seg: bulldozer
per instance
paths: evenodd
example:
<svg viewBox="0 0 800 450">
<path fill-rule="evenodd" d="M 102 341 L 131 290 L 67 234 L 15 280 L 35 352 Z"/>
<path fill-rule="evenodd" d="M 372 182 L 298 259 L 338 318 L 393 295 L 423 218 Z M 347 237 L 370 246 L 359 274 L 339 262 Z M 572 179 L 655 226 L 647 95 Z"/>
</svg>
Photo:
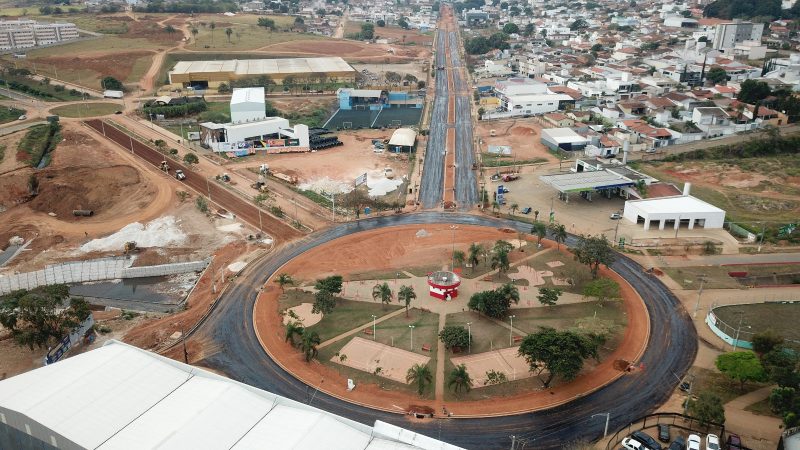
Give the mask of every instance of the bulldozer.
<svg viewBox="0 0 800 450">
<path fill-rule="evenodd" d="M 131 254 L 138 251 L 137 243 L 134 241 L 129 241 L 124 244 L 124 254 L 127 255 Z"/>
<path fill-rule="evenodd" d="M 160 170 L 164 171 L 165 172 L 169 172 L 170 168 L 166 160 L 165 160 L 161 162 L 160 166 Z"/>
</svg>

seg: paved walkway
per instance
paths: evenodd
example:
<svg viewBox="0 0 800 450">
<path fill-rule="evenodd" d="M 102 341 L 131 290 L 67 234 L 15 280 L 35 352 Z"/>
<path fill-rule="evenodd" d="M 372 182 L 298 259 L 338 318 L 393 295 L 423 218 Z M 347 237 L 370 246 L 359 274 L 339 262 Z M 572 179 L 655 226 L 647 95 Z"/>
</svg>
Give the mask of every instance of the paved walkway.
<svg viewBox="0 0 800 450">
<path fill-rule="evenodd" d="M 780 432 L 781 420 L 774 417 L 755 414 L 744 409 L 748 406 L 768 398 L 774 386 L 769 386 L 743 395 L 732 400 L 724 405 L 726 422 L 725 423 L 726 428 L 740 435 L 748 446 L 753 449 L 764 448 L 775 448 Z"/>
</svg>

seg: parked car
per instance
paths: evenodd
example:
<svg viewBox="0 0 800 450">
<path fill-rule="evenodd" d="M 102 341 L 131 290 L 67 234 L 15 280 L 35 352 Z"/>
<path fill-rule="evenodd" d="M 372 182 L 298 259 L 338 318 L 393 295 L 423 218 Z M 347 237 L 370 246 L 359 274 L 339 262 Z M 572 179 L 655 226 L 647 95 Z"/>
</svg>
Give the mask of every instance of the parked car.
<svg viewBox="0 0 800 450">
<path fill-rule="evenodd" d="M 180 181 L 182 181 L 186 179 L 186 176 L 182 170 L 179 169 L 175 171 L 175 178 Z"/>
<path fill-rule="evenodd" d="M 665 443 L 669 443 L 670 441 L 670 428 L 668 424 L 659 424 L 658 427 L 658 440 Z"/>
<path fill-rule="evenodd" d="M 523 214 L 530 214 L 532 212 L 532 208 L 530 207 L 524 207 L 522 211 Z"/>
<path fill-rule="evenodd" d="M 662 450 L 662 446 L 658 442 L 645 432 L 641 431 L 635 431 L 630 436 L 639 441 L 651 450 Z"/>
<path fill-rule="evenodd" d="M 682 436 L 678 436 L 670 445 L 667 450 L 685 450 L 686 446 L 686 441 Z"/>
<path fill-rule="evenodd" d="M 718 436 L 717 436 L 713 434 L 708 434 L 706 437 L 706 450 L 720 450 L 719 440 Z"/>
<path fill-rule="evenodd" d="M 621 217 L 620 213 L 613 213 L 610 215 L 610 219 L 614 220 L 618 220 L 622 218 Z"/>
<path fill-rule="evenodd" d="M 624 438 L 621 444 L 623 449 L 630 450 L 644 450 L 644 445 L 640 442 L 634 439 L 630 438 Z"/>
<path fill-rule="evenodd" d="M 728 434 L 726 444 L 727 450 L 740 450 L 744 448 L 741 439 L 738 435 L 734 434 Z"/>
<path fill-rule="evenodd" d="M 699 436 L 695 434 L 691 434 L 688 438 L 687 443 L 687 450 L 700 450 L 701 448 L 701 440 Z"/>
<path fill-rule="evenodd" d="M 23 121 L 21 120 L 26 120 L 27 118 L 27 116 L 26 115 L 22 115 L 20 116 L 19 116 L 18 120 Z"/>
</svg>

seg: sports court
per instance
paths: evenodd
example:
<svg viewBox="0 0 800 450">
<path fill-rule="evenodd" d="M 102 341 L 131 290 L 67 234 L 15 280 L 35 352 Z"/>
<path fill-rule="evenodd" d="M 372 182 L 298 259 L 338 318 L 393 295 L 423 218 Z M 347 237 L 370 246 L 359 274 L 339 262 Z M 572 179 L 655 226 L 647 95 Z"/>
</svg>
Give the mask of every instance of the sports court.
<svg viewBox="0 0 800 450">
<path fill-rule="evenodd" d="M 493 370 L 504 373 L 509 381 L 531 377 L 533 375 L 529 370 L 529 366 L 525 359 L 517 354 L 519 347 L 511 347 L 493 351 L 464 356 L 451 358 L 451 362 L 456 366 L 464 364 L 473 381 L 473 388 L 485 387 L 484 383 L 487 379 L 486 373 Z"/>
<path fill-rule="evenodd" d="M 346 355 L 346 359 L 342 362 L 338 356 L 334 356 L 330 361 L 370 373 L 375 373 L 376 368 L 381 367 L 380 376 L 406 384 L 406 375 L 409 369 L 415 364 L 426 365 L 431 358 L 428 357 L 359 337 L 355 337 L 339 351 L 339 355 Z"/>
<path fill-rule="evenodd" d="M 348 129 L 415 126 L 419 124 L 422 112 L 422 108 L 393 107 L 375 111 L 362 109 L 358 110 L 337 110 L 334 114 L 324 125 L 325 128 L 332 129 Z"/>
</svg>

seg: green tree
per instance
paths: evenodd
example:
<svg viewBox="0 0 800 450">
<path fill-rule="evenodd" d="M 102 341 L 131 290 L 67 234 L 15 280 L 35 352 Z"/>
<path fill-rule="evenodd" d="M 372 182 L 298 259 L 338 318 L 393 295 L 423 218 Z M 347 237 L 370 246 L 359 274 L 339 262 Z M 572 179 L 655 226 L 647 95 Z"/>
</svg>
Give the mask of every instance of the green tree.
<svg viewBox="0 0 800 450">
<path fill-rule="evenodd" d="M 772 351 L 777 348 L 781 347 L 784 342 L 784 338 L 771 329 L 768 329 L 763 332 L 754 334 L 751 339 L 753 346 L 753 351 L 759 355 L 764 355 Z"/>
<path fill-rule="evenodd" d="M 231 88 L 229 84 L 225 83 L 220 83 L 217 89 L 218 93 L 222 94 L 231 92 Z"/>
<path fill-rule="evenodd" d="M 468 249 L 468 261 L 471 266 L 472 271 L 474 272 L 475 268 L 480 262 L 480 256 L 484 249 L 482 245 L 476 243 L 472 243 Z"/>
<path fill-rule="evenodd" d="M 454 250 L 452 256 L 455 265 L 461 267 L 463 266 L 466 256 L 464 252 L 460 250 Z"/>
<path fill-rule="evenodd" d="M 409 25 L 406 19 L 402 17 L 398 20 L 398 22 L 397 23 L 400 28 L 405 29 L 409 29 Z"/>
<path fill-rule="evenodd" d="M 504 249 L 496 249 L 492 256 L 491 265 L 492 269 L 497 269 L 499 273 L 507 272 L 510 268 L 509 252 Z"/>
<path fill-rule="evenodd" d="M 384 307 L 384 309 L 386 304 L 391 303 L 393 294 L 387 282 L 379 283 L 374 286 L 372 290 L 372 296 L 373 300 L 380 300 Z"/>
<path fill-rule="evenodd" d="M 502 298 L 504 302 L 510 306 L 511 302 L 518 304 L 520 300 L 519 291 L 517 287 L 512 283 L 506 283 L 496 290 Z"/>
<path fill-rule="evenodd" d="M 453 369 L 448 376 L 447 384 L 449 389 L 452 389 L 458 395 L 461 391 L 468 392 L 472 389 L 472 380 L 464 364 L 461 364 Z"/>
<path fill-rule="evenodd" d="M 529 37 L 535 33 L 535 25 L 532 23 L 530 23 L 525 25 L 524 30 L 523 32 L 524 36 Z"/>
<path fill-rule="evenodd" d="M 294 339 L 296 335 L 302 337 L 304 332 L 304 328 L 301 322 L 292 320 L 285 324 L 285 342 L 291 341 L 291 345 L 295 345 Z"/>
<path fill-rule="evenodd" d="M 492 249 L 496 252 L 501 251 L 507 252 L 507 253 L 512 251 L 513 250 L 513 246 L 510 242 L 503 240 L 497 240 L 494 245 Z"/>
<path fill-rule="evenodd" d="M 583 264 L 587 265 L 591 269 L 592 277 L 596 279 L 598 275 L 598 271 L 601 264 L 607 267 L 614 262 L 615 256 L 610 244 L 604 234 L 599 236 L 583 236 L 574 250 L 575 258 Z"/>
<path fill-rule="evenodd" d="M 469 338 L 470 338 L 468 330 L 464 326 L 458 325 L 447 325 L 439 333 L 439 338 L 446 347 L 451 350 L 455 347 L 464 348 L 469 345 Z"/>
<path fill-rule="evenodd" d="M 304 355 L 307 362 L 308 362 L 313 358 L 317 356 L 318 352 L 317 346 L 321 343 L 321 339 L 317 332 L 315 331 L 308 332 L 304 331 L 302 335 L 301 344 L 301 349 Z"/>
<path fill-rule="evenodd" d="M 507 284 L 500 288 L 494 290 L 478 292 L 472 295 L 468 303 L 468 308 L 490 317 L 498 319 L 504 318 L 510 308 L 512 301 L 518 304 L 519 298 L 519 294 L 517 288 L 511 284 Z"/>
<path fill-rule="evenodd" d="M 271 31 L 274 31 L 276 27 L 275 25 L 275 21 L 272 19 L 261 17 L 262 18 L 258 18 L 257 25 L 268 29 Z"/>
<path fill-rule="evenodd" d="M 120 90 L 120 91 L 124 90 L 124 86 L 122 82 L 115 78 L 111 76 L 105 76 L 101 81 L 101 88 L 109 90 Z"/>
<path fill-rule="evenodd" d="M 366 40 L 372 40 L 374 37 L 374 25 L 370 23 L 365 23 L 361 25 L 361 30 L 360 35 L 361 39 Z"/>
<path fill-rule="evenodd" d="M 547 226 L 542 222 L 537 221 L 533 225 L 531 231 L 537 238 L 537 246 L 541 247 L 541 240 L 546 237 L 547 231 Z"/>
<path fill-rule="evenodd" d="M 402 285 L 398 293 L 398 300 L 404 304 L 406 312 L 406 317 L 408 317 L 408 311 L 411 301 L 417 298 L 417 296 L 412 286 Z"/>
<path fill-rule="evenodd" d="M 593 297 L 602 302 L 612 298 L 620 298 L 620 287 L 618 283 L 608 278 L 597 278 L 586 284 L 583 290 L 583 295 L 587 297 Z"/>
<path fill-rule="evenodd" d="M 549 227 L 553 240 L 557 242 L 558 249 L 560 250 L 560 245 L 565 242 L 567 237 L 567 233 L 565 225 L 557 223 L 552 223 Z"/>
<path fill-rule="evenodd" d="M 531 371 L 539 378 L 545 388 L 549 387 L 553 379 L 558 376 L 567 381 L 574 379 L 582 369 L 585 359 L 592 357 L 599 360 L 597 341 L 572 331 L 558 331 L 549 327 L 543 327 L 540 331 L 530 334 L 523 339 L 519 349 L 519 355 L 524 357 L 528 363 Z M 547 371 L 547 375 L 544 379 L 541 375 Z"/>
<path fill-rule="evenodd" d="M 544 287 L 539 289 L 539 294 L 537 297 L 541 304 L 546 305 L 555 305 L 562 294 L 562 290 L 557 288 L 548 288 Z"/>
<path fill-rule="evenodd" d="M 581 29 L 588 28 L 589 24 L 583 19 L 577 19 L 570 25 L 570 29 L 571 31 L 575 31 Z"/>
<path fill-rule="evenodd" d="M 316 314 L 317 313 L 328 314 L 333 311 L 335 304 L 335 296 L 341 292 L 343 279 L 338 275 L 334 275 L 323 279 L 316 280 L 315 287 L 316 291 L 315 296 L 315 301 L 312 307 L 312 312 Z"/>
<path fill-rule="evenodd" d="M 712 82 L 716 85 L 727 81 L 728 77 L 727 72 L 721 67 L 713 67 L 707 72 L 706 79 Z"/>
<path fill-rule="evenodd" d="M 380 19 L 376 21 L 376 25 L 379 27 L 385 27 L 386 24 L 384 20 L 382 19 Z"/>
<path fill-rule="evenodd" d="M 196 45 L 197 41 L 196 37 L 199 32 L 199 31 L 196 27 L 192 27 L 191 32 L 191 33 L 193 37 L 194 44 Z"/>
<path fill-rule="evenodd" d="M 744 392 L 744 386 L 746 382 L 757 382 L 764 381 L 768 378 L 760 361 L 755 353 L 750 351 L 739 351 L 737 352 L 730 352 L 719 355 L 716 360 L 716 368 L 730 379 L 740 382 L 740 390 Z"/>
<path fill-rule="evenodd" d="M 288 285 L 293 285 L 294 283 L 292 276 L 287 273 L 284 272 L 279 274 L 275 281 L 280 287 L 282 292 L 285 292 L 285 286 Z"/>
<path fill-rule="evenodd" d="M 183 161 L 191 166 L 192 165 L 199 163 L 199 159 L 197 155 L 192 152 L 191 152 L 184 154 Z"/>
<path fill-rule="evenodd" d="M 164 29 L 165 32 L 169 34 L 173 34 L 177 32 L 177 30 L 171 25 L 167 25 Z"/>
<path fill-rule="evenodd" d="M 798 365 L 800 358 L 796 352 L 779 347 L 777 347 L 762 356 L 762 364 L 770 380 L 782 387 L 800 388 L 800 371 L 798 371 Z"/>
<path fill-rule="evenodd" d="M 225 31 L 225 33 L 229 42 L 230 44 L 231 42 L 231 36 L 233 33 L 233 32 L 232 28 L 226 28 Z"/>
<path fill-rule="evenodd" d="M 433 376 L 431 370 L 427 365 L 419 364 L 415 364 L 410 368 L 408 370 L 406 376 L 406 382 L 416 384 L 418 393 L 421 397 L 425 389 L 433 382 Z"/>
<path fill-rule="evenodd" d="M 789 413 L 800 410 L 800 399 L 797 394 L 797 389 L 790 387 L 780 387 L 772 390 L 769 397 L 769 403 L 771 411 L 783 417 L 784 417 Z"/>
<path fill-rule="evenodd" d="M 62 338 L 70 332 L 78 328 L 82 322 L 88 318 L 91 313 L 87 302 L 81 298 L 69 297 L 69 286 L 62 284 L 39 287 L 31 290 L 17 290 L 0 297 L 0 324 L 10 332 L 12 337 L 17 345 L 28 346 L 32 351 L 35 347 L 44 348 Z"/>
<path fill-rule="evenodd" d="M 513 203 L 510 205 L 510 209 L 511 215 L 514 215 L 517 210 L 519 210 L 519 206 L 517 203 Z"/>
<path fill-rule="evenodd" d="M 506 34 L 512 34 L 519 33 L 519 28 L 516 24 L 509 22 L 504 25 L 502 31 Z"/>
<path fill-rule="evenodd" d="M 209 25 L 209 26 L 211 30 L 211 45 L 214 46 L 214 32 L 216 27 L 216 23 L 212 21 Z"/>
<path fill-rule="evenodd" d="M 197 197 L 195 203 L 196 206 L 199 211 L 205 214 L 209 212 L 208 204 L 207 200 L 203 197 Z"/>
<path fill-rule="evenodd" d="M 706 426 L 712 423 L 724 424 L 725 420 L 724 408 L 720 397 L 710 392 L 705 391 L 700 393 L 697 400 L 688 399 L 688 409 L 691 416 L 699 420 L 702 425 Z"/>
<path fill-rule="evenodd" d="M 766 82 L 748 79 L 741 83 L 740 90 L 737 99 L 745 103 L 754 104 L 764 99 L 771 94 L 771 90 L 769 86 Z"/>
</svg>

